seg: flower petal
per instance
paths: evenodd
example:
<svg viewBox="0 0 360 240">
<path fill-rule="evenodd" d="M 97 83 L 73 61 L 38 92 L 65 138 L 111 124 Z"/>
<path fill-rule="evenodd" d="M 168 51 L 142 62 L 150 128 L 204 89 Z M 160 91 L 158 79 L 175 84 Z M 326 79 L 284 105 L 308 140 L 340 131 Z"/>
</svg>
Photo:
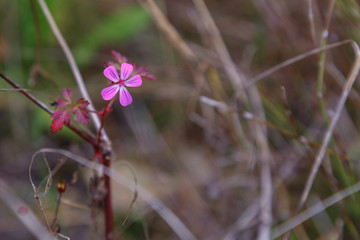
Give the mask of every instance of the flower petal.
<svg viewBox="0 0 360 240">
<path fill-rule="evenodd" d="M 133 70 L 133 66 L 132 65 L 127 63 L 123 63 L 121 66 L 121 80 L 125 80 L 128 79 L 128 78 L 131 74 Z"/>
<path fill-rule="evenodd" d="M 118 82 L 119 80 L 119 76 L 117 71 L 115 67 L 113 66 L 108 66 L 103 72 L 103 73 L 105 76 L 106 77 L 110 80 L 114 82 Z"/>
<path fill-rule="evenodd" d="M 124 82 L 125 86 L 130 87 L 138 87 L 142 85 L 142 80 L 140 75 L 136 75 L 131 78 L 125 81 Z"/>
<path fill-rule="evenodd" d="M 119 97 L 120 103 L 122 106 L 126 106 L 132 103 L 132 98 L 128 90 L 123 86 L 120 87 L 120 92 Z"/>
<path fill-rule="evenodd" d="M 118 92 L 120 87 L 116 84 L 117 85 L 113 85 L 105 88 L 101 91 L 101 94 L 104 100 L 109 100 L 113 98 L 117 93 Z"/>
</svg>

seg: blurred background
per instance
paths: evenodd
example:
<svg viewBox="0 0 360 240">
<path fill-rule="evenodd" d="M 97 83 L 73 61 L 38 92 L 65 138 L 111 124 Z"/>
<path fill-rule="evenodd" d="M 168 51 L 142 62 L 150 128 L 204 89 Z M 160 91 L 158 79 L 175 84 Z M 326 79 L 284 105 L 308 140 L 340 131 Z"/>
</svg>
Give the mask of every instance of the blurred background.
<svg viewBox="0 0 360 240">
<path fill-rule="evenodd" d="M 137 64 L 146 66 L 151 74 L 157 77 L 156 81 L 144 80 L 142 87 L 129 89 L 135 102 L 124 108 L 115 100 L 113 112 L 105 119 L 105 127 L 112 141 L 114 150 L 113 168 L 132 179 L 131 172 L 126 164 L 131 165 L 139 184 L 158 198 L 175 213 L 197 239 L 256 239 L 263 223 L 261 203 L 265 194 L 268 198 L 273 228 L 296 215 L 296 210 L 312 165 L 354 60 L 352 45 L 346 44 L 322 53 L 317 53 L 262 78 L 254 84 L 254 77 L 286 60 L 326 44 L 351 39 L 358 43 L 360 35 L 360 13 L 359 2 L 354 0 L 334 1 L 310 0 L 304 1 L 250 0 L 205 0 L 206 4 L 223 40 L 219 40 L 211 22 L 202 11 L 200 1 L 155 1 L 165 18 L 154 15 L 154 2 L 125 0 L 81 1 L 67 1 L 53 0 L 47 3 L 78 64 L 95 107 L 99 110 L 106 105 L 99 92 L 108 84 L 102 73 L 106 62 L 112 60 L 111 50 L 118 51 Z M 48 105 L 57 100 L 64 88 L 74 90 L 76 99 L 81 97 L 68 63 L 37 2 L 33 0 L 0 0 L 0 71 Z M 50 133 L 51 117 L 21 95 L 0 79 L 0 178 L 42 219 L 28 176 L 29 166 L 33 153 L 42 148 L 62 148 L 90 159 L 94 153 L 92 147 L 66 128 L 55 134 Z M 359 160 L 359 83 L 355 82 L 340 118 L 331 143 L 304 209 L 356 183 L 360 177 Z M 92 196 L 88 185 L 92 172 L 68 159 L 60 170 L 68 184 L 59 213 L 60 232 L 72 239 L 103 239 L 103 218 L 101 210 L 90 205 Z M 135 203 L 123 225 L 134 193 L 114 182 L 113 199 L 116 236 L 120 239 L 179 239 L 167 223 L 140 198 Z M 294 228 L 289 239 L 360 239 L 360 194 L 353 194 Z M 33 239 L 30 233 L 5 204 L 0 204 L 0 239 Z M 47 213 L 50 219 L 55 211 L 57 195 L 56 189 L 53 185 L 46 199 Z M 40 181 L 48 174 L 44 162 L 38 160 L 32 171 L 33 177 Z M 159 23 L 173 28 L 181 39 L 169 40 L 169 30 L 159 27 Z M 52 169 L 63 157 L 51 153 L 47 158 Z M 323 82 L 323 99 L 318 98 L 319 82 Z M 252 114 L 256 118 L 243 117 L 245 111 Z M 233 65 L 238 76 L 230 75 Z M 95 132 L 91 124 L 89 130 Z"/>
</svg>

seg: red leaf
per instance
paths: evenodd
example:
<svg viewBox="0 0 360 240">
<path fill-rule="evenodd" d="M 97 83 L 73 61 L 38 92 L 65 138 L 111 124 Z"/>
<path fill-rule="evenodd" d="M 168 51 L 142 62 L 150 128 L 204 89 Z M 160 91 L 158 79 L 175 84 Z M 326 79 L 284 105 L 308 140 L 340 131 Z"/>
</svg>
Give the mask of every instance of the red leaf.
<svg viewBox="0 0 360 240">
<path fill-rule="evenodd" d="M 86 108 L 89 104 L 89 102 L 83 98 L 80 98 L 77 103 L 78 105 L 79 103 L 79 107 L 84 108 Z"/>
<path fill-rule="evenodd" d="M 89 102 L 82 98 L 81 97 L 72 109 L 71 111 L 74 115 L 76 112 L 76 120 L 80 123 L 82 122 L 86 124 L 89 124 L 89 112 L 87 108 L 86 108 L 89 104 Z"/>
<path fill-rule="evenodd" d="M 51 126 L 51 131 L 52 133 L 56 133 L 57 131 L 62 129 L 64 123 L 69 125 L 71 118 L 68 111 L 66 110 L 57 110 L 59 111 L 55 111 L 51 118 L 53 118 L 53 120 Z"/>
<path fill-rule="evenodd" d="M 61 109 L 65 109 L 67 106 L 72 104 L 73 95 L 73 91 L 70 90 L 66 88 L 67 89 L 64 89 L 62 93 L 63 93 L 63 95 L 64 99 L 63 100 L 60 96 L 57 102 L 56 103 L 56 108 Z"/>
<path fill-rule="evenodd" d="M 71 103 L 73 98 L 73 91 L 70 90 L 66 88 L 67 89 L 63 89 L 63 93 L 62 91 L 65 101 L 66 99 L 66 101 Z"/>
<path fill-rule="evenodd" d="M 55 133 L 63 128 L 63 124 L 69 124 L 71 120 L 70 114 L 76 114 L 76 118 L 78 122 L 82 122 L 89 125 L 89 111 L 87 107 L 90 103 L 81 97 L 74 105 L 73 100 L 73 91 L 66 89 L 62 90 L 63 98 L 59 97 L 58 101 L 54 103 L 55 109 L 61 109 L 56 111 L 55 111 L 53 115 L 51 116 L 53 119 L 51 126 L 51 133 Z"/>
<path fill-rule="evenodd" d="M 69 106 L 69 103 L 65 101 L 60 97 L 59 97 L 58 101 L 56 103 L 56 108 L 60 109 L 64 109 L 68 104 Z"/>
<path fill-rule="evenodd" d="M 85 124 L 89 124 L 89 116 L 88 111 L 78 110 L 77 110 L 76 114 L 76 118 L 79 123 L 83 122 Z"/>
</svg>

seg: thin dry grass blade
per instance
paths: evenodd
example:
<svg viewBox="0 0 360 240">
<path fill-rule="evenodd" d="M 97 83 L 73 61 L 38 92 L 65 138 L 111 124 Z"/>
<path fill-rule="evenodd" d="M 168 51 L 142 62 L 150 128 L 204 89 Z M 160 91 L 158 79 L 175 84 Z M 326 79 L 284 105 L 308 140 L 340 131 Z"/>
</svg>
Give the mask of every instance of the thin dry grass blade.
<svg viewBox="0 0 360 240">
<path fill-rule="evenodd" d="M 301 224 L 311 218 L 315 215 L 323 211 L 327 208 L 333 205 L 355 193 L 360 191 L 360 182 L 359 182 L 354 185 L 343 190 L 335 194 L 321 202 L 318 203 L 309 208 L 283 223 L 273 228 L 272 233 L 272 239 L 273 239 L 277 238 Z"/>
<path fill-rule="evenodd" d="M 314 18 L 314 14 L 312 4 L 312 0 L 307 0 L 307 6 L 308 10 L 307 15 L 310 27 L 310 32 L 311 38 L 315 46 L 316 46 L 317 42 L 316 35 L 315 25 Z"/>
<path fill-rule="evenodd" d="M 42 186 L 45 184 L 44 196 L 46 197 L 50 189 L 51 184 L 52 180 L 52 172 L 50 168 L 47 160 L 45 156 L 46 155 L 43 155 L 44 159 L 44 162 L 48 171 L 48 174 L 45 181 L 45 179 L 38 185 L 40 186 L 36 186 L 33 180 L 31 172 L 34 161 L 34 159 L 31 160 L 28 172 L 29 176 L 29 179 L 32 186 L 34 192 L 34 196 L 39 205 L 40 208 L 46 224 L 49 230 L 51 230 L 51 228 L 49 222 L 49 221 L 45 212 L 44 204 L 42 200 L 42 197 L 40 191 Z M 46 185 L 45 183 L 46 181 Z"/>
</svg>

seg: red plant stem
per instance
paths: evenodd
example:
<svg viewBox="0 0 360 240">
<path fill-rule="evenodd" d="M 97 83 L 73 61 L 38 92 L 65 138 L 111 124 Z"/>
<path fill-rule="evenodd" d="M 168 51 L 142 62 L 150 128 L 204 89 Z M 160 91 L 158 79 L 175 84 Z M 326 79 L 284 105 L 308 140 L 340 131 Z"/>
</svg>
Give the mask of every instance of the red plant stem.
<svg viewBox="0 0 360 240">
<path fill-rule="evenodd" d="M 112 198 L 111 189 L 111 180 L 109 176 L 104 174 L 104 183 L 106 191 L 106 193 L 104 201 L 104 208 L 105 226 L 106 240 L 111 240 L 114 238 L 113 229 L 113 216 L 112 203 L 111 196 Z M 103 165 L 106 167 L 110 168 L 111 158 L 111 153 L 107 154 L 102 155 L 103 161 Z"/>
<path fill-rule="evenodd" d="M 102 133 L 104 125 L 104 120 L 106 115 L 110 112 L 111 112 L 111 107 L 114 102 L 115 98 L 114 97 L 111 101 L 107 101 L 106 105 L 105 106 L 103 111 L 99 114 L 100 116 L 100 127 L 98 132 L 97 141 L 97 145 L 100 146 L 102 135 Z"/>
<path fill-rule="evenodd" d="M 0 76 L 16 89 L 17 89 L 30 100 L 42 109 L 51 115 L 55 112 L 54 111 L 50 109 L 47 105 L 35 97 L 27 91 L 23 89 L 9 78 L 2 73 L 0 71 Z M 67 124 L 65 122 L 65 125 L 69 128 L 75 133 L 81 137 L 86 141 L 95 147 L 97 146 L 97 143 L 95 139 L 89 135 L 86 134 L 70 124 L 71 123 Z"/>
<path fill-rule="evenodd" d="M 113 215 L 111 193 L 111 180 L 109 176 L 104 174 L 103 176 L 104 182 L 104 186 L 106 190 L 106 192 L 104 200 L 104 207 L 105 229 L 105 239 L 108 240 L 112 240 L 114 235 L 113 232 Z M 112 110 L 110 110 L 112 105 L 114 101 L 114 99 L 112 100 L 107 102 L 102 113 L 100 115 L 101 120 L 100 118 L 101 123 L 98 134 L 97 139 L 98 147 L 99 147 L 97 151 L 101 151 L 101 157 L 100 162 L 105 166 L 109 168 L 110 168 L 111 160 L 111 151 L 108 151 L 104 149 L 100 149 L 101 140 L 101 136 L 102 130 L 104 126 L 104 122 L 105 116 Z"/>
</svg>

